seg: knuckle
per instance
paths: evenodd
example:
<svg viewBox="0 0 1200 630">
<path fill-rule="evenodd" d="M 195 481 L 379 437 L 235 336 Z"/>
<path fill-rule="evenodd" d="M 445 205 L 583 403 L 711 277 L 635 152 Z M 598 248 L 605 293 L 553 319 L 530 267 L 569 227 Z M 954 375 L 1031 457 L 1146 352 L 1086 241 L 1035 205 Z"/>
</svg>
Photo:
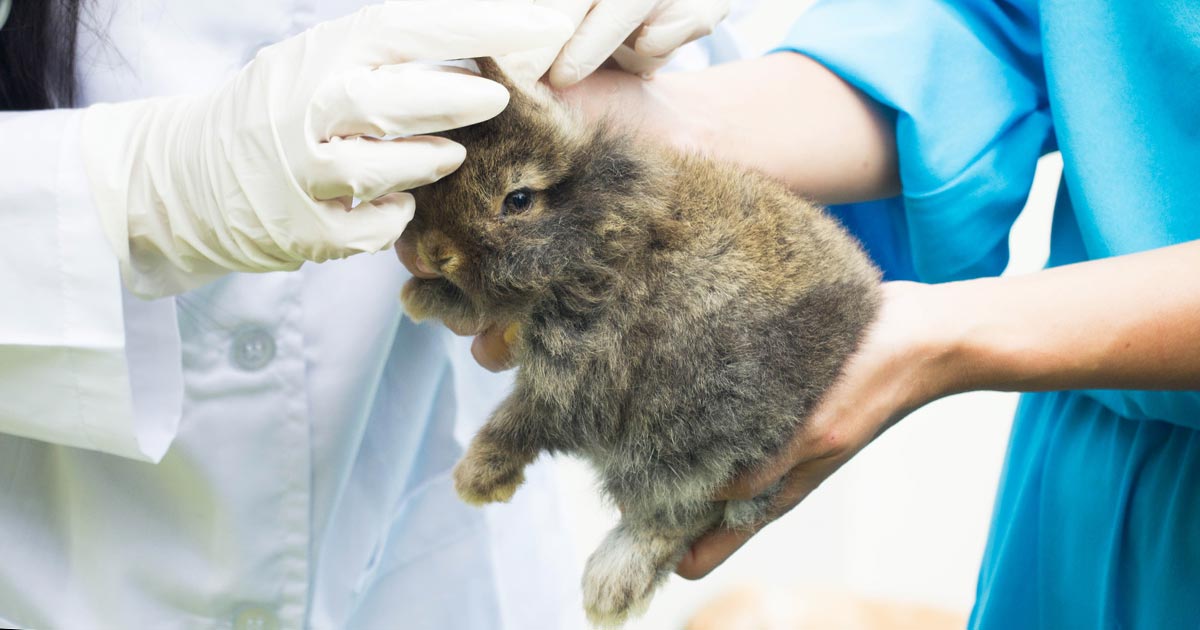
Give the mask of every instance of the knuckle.
<svg viewBox="0 0 1200 630">
<path fill-rule="evenodd" d="M 394 14 L 402 9 L 398 7 L 385 4 L 372 4 L 358 9 L 344 18 L 345 29 L 352 31 L 368 31 L 388 18 L 390 12 Z"/>
<path fill-rule="evenodd" d="M 336 232 L 328 225 L 327 221 L 316 218 L 308 222 L 303 228 L 296 231 L 291 244 L 293 251 L 305 259 L 315 262 L 321 262 L 332 259 L 344 257 L 341 244 L 337 242 Z"/>
<path fill-rule="evenodd" d="M 812 461 L 838 457 L 849 451 L 853 446 L 853 435 L 843 424 L 831 419 L 839 416 L 827 416 L 828 420 L 822 420 L 808 427 L 798 436 L 798 440 L 794 445 L 796 451 L 803 454 L 803 460 Z"/>
<path fill-rule="evenodd" d="M 304 192 L 314 200 L 321 201 L 335 198 L 339 195 L 342 184 L 349 174 L 345 165 L 345 160 L 338 159 L 338 152 L 333 143 L 321 143 L 310 153 L 296 159 L 294 167 L 294 178 Z"/>
<path fill-rule="evenodd" d="M 850 449 L 852 441 L 848 433 L 836 427 L 832 427 L 824 432 L 820 439 L 818 447 L 815 453 L 819 458 L 827 458 L 840 456 Z"/>
</svg>

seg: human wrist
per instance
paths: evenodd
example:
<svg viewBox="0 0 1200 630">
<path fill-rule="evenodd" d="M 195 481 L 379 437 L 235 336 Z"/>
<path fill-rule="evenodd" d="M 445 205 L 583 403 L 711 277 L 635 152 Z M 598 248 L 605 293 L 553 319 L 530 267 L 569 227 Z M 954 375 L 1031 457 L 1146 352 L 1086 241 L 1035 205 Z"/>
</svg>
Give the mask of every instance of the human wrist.
<svg viewBox="0 0 1200 630">
<path fill-rule="evenodd" d="M 896 375 L 907 383 L 903 387 L 905 399 L 897 403 L 907 412 L 945 396 L 982 389 L 995 389 L 1001 372 L 1007 368 L 1011 344 L 989 310 L 995 308 L 986 295 L 992 290 L 990 279 L 935 284 L 904 282 L 884 283 L 884 306 L 879 318 L 894 321 L 889 335 Z"/>
<path fill-rule="evenodd" d="M 971 362 L 969 335 L 958 304 L 957 287 L 909 282 L 888 282 L 883 285 L 883 305 L 876 326 L 883 326 L 882 343 L 893 348 L 890 352 L 897 377 L 905 382 L 901 388 L 904 399 L 896 403 L 906 413 L 940 398 L 970 389 L 971 382 L 963 372 Z"/>
<path fill-rule="evenodd" d="M 949 393 L 983 390 L 1010 391 L 1029 391 L 1036 388 L 1039 367 L 1054 362 L 1042 345 L 1033 339 L 1039 324 L 1025 317 L 1016 296 L 1005 297 L 1013 280 L 1001 278 L 984 278 L 937 285 L 940 335 L 943 355 L 944 383 Z"/>
<path fill-rule="evenodd" d="M 200 219 L 180 210 L 178 200 L 165 192 L 178 188 L 179 172 L 189 169 L 198 170 L 200 143 L 195 133 L 200 123 L 182 124 L 183 119 L 201 114 L 206 96 L 176 96 L 94 105 L 83 111 L 80 134 L 81 152 L 94 204 L 100 216 L 105 235 L 118 259 L 124 284 L 135 294 L 147 298 L 162 297 L 200 284 L 227 272 L 214 266 L 205 267 L 184 259 L 173 236 L 180 222 L 194 223 Z"/>
</svg>

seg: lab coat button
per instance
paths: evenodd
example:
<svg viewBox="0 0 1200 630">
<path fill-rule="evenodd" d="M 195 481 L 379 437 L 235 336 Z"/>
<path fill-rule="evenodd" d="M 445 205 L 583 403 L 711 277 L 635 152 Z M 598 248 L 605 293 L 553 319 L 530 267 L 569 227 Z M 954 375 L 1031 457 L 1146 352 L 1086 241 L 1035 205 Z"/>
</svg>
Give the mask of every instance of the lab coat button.
<svg viewBox="0 0 1200 630">
<path fill-rule="evenodd" d="M 277 618 L 269 611 L 258 607 L 246 607 L 238 611 L 234 619 L 234 626 L 235 630 L 278 630 L 279 626 Z"/>
<path fill-rule="evenodd" d="M 260 328 L 250 328 L 242 331 L 235 335 L 231 351 L 233 363 L 243 370 L 250 371 L 256 371 L 262 369 L 274 358 L 276 349 L 275 341 L 270 333 Z"/>
</svg>

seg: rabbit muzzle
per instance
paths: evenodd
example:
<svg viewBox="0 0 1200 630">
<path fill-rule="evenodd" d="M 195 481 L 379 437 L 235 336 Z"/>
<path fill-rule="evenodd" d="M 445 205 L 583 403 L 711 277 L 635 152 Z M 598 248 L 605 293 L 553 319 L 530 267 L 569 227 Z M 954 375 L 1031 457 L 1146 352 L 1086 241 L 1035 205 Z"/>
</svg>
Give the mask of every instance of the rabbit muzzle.
<svg viewBox="0 0 1200 630">
<path fill-rule="evenodd" d="M 443 233 L 436 229 L 429 229 L 416 236 L 416 254 L 419 267 L 452 280 L 457 271 L 461 269 L 465 257 L 460 249 Z"/>
</svg>

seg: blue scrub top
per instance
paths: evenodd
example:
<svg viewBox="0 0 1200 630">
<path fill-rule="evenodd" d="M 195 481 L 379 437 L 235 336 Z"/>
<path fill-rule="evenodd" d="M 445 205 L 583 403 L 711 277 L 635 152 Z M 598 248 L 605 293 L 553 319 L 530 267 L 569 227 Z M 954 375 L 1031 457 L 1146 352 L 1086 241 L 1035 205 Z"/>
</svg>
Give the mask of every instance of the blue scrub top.
<svg viewBox="0 0 1200 630">
<path fill-rule="evenodd" d="M 834 0 L 819 3 L 799 20 L 782 48 L 814 57 L 893 111 L 904 197 L 835 209 L 892 277 L 936 282 L 999 274 L 1008 261 L 1008 233 L 1028 194 L 1038 156 L 1057 148 L 1063 153 L 1064 173 L 1052 229 L 1050 265 L 1062 265 L 1200 239 L 1200 3 L 1190 0 L 1103 3 L 1074 0 L 1030 1 Z M 1025 395 L 1018 409 L 981 572 L 970 627 L 1003 629 L 1154 628 L 1200 629 L 1200 392 L 1080 391 Z"/>
</svg>

